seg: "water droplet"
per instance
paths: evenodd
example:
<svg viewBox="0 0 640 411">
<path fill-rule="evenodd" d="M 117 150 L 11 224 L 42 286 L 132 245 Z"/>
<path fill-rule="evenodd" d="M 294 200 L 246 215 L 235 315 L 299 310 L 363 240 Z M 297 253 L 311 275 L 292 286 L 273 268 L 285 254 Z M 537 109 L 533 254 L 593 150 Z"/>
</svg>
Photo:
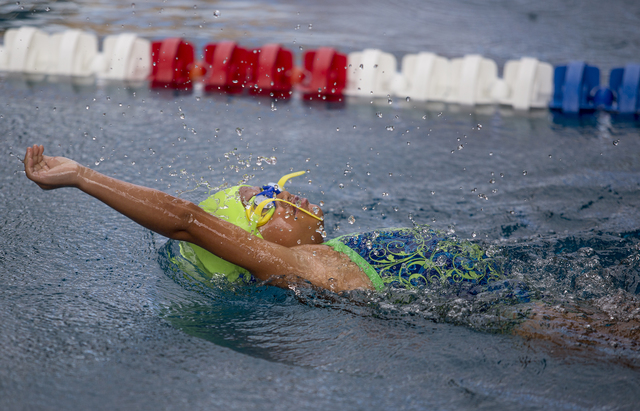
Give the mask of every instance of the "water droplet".
<svg viewBox="0 0 640 411">
<path fill-rule="evenodd" d="M 352 225 L 355 223 L 355 218 L 352 214 L 348 219 L 348 223 Z"/>
<path fill-rule="evenodd" d="M 390 97 L 388 97 L 388 103 L 390 106 L 393 102 L 392 98 Z"/>
<path fill-rule="evenodd" d="M 342 183 L 340 183 L 339 186 L 340 189 L 343 189 L 344 188 L 344 184 Z"/>
<path fill-rule="evenodd" d="M 271 104 L 271 111 L 277 111 L 277 108 L 274 101 L 272 101 Z"/>
<path fill-rule="evenodd" d="M 312 28 L 312 24 L 309 24 L 308 27 L 309 30 L 313 29 Z"/>
<path fill-rule="evenodd" d="M 363 69 L 364 67 L 363 63 L 362 65 L 361 63 L 359 66 L 360 69 Z"/>
<path fill-rule="evenodd" d="M 477 236 L 476 232 L 473 232 L 472 235 L 473 239 L 474 238 Z"/>
<path fill-rule="evenodd" d="M 386 130 L 389 131 L 394 131 L 394 126 L 388 125 L 387 127 L 386 125 Z"/>
<path fill-rule="evenodd" d="M 493 178 L 489 180 L 490 185 L 491 184 L 494 184 L 495 182 L 495 178 L 494 180 Z"/>
<path fill-rule="evenodd" d="M 324 201 L 320 200 L 322 201 L 319 201 L 319 206 L 322 207 L 325 205 Z"/>
<path fill-rule="evenodd" d="M 376 116 L 379 118 L 382 118 L 382 112 L 376 112 Z"/>
<path fill-rule="evenodd" d="M 614 146 L 617 146 L 619 144 L 619 140 L 614 140 L 613 143 Z"/>
<path fill-rule="evenodd" d="M 242 136 L 243 129 L 238 127 L 237 129 L 236 127 L 236 132 L 238 136 Z"/>
<path fill-rule="evenodd" d="M 527 174 L 527 170 L 523 170 L 522 174 L 524 175 L 522 176 L 526 176 Z"/>
<path fill-rule="evenodd" d="M 431 191 L 431 193 L 430 191 L 431 195 L 435 195 L 435 191 Z"/>
<path fill-rule="evenodd" d="M 86 109 L 89 110 L 90 108 L 89 104 L 88 106 L 87 104 Z"/>
<path fill-rule="evenodd" d="M 463 149 L 463 145 L 461 143 L 457 148 L 457 150 L 462 150 Z"/>
<path fill-rule="evenodd" d="M 389 193 L 385 192 L 383 192 L 382 195 L 384 197 L 388 197 L 389 195 Z"/>
<path fill-rule="evenodd" d="M 180 116 L 181 119 L 185 119 L 185 114 L 183 113 L 181 113 Z"/>
<path fill-rule="evenodd" d="M 216 19 L 217 18 L 220 16 L 220 12 L 219 10 L 215 10 L 213 13 L 213 15 Z"/>
<path fill-rule="evenodd" d="M 340 130 L 340 128 L 336 128 L 336 131 L 339 132 Z"/>
<path fill-rule="evenodd" d="M 476 127 L 477 127 L 478 130 L 481 130 L 483 126 L 482 125 L 478 123 Z"/>
</svg>

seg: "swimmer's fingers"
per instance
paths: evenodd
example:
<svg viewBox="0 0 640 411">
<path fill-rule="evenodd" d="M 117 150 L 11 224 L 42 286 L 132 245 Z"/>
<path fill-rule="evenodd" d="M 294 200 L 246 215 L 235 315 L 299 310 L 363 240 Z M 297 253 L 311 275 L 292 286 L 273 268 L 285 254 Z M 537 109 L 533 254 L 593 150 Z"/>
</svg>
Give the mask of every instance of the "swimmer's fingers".
<svg viewBox="0 0 640 411">
<path fill-rule="evenodd" d="M 32 147 L 28 147 L 26 151 L 24 162 L 25 171 L 28 178 L 34 181 L 34 174 L 41 168 L 40 163 L 41 156 L 44 149 L 40 146 L 35 145 Z"/>
<path fill-rule="evenodd" d="M 43 154 L 44 150 L 43 146 L 33 145 L 35 146 L 27 148 L 27 153 L 25 159 L 25 171 L 29 171 L 32 173 L 37 172 L 45 167 L 46 165 Z"/>
<path fill-rule="evenodd" d="M 40 171 L 46 166 L 43 156 L 44 149 L 43 146 L 34 145 L 33 147 L 28 147 L 26 151 L 24 162 L 25 172 L 28 178 L 36 183 L 40 188 L 45 189 L 49 189 L 54 188 L 44 184 L 43 184 Z"/>
</svg>

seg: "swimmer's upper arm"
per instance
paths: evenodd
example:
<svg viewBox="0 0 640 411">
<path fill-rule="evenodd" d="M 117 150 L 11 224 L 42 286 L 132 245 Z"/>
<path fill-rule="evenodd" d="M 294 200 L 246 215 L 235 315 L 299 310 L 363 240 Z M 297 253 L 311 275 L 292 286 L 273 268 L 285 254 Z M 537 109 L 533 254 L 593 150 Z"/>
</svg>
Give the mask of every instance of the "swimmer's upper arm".
<svg viewBox="0 0 640 411">
<path fill-rule="evenodd" d="M 262 265 L 272 266 L 279 265 L 290 266 L 287 248 L 261 239 L 237 226 L 210 214 L 194 204 L 188 203 L 181 212 L 183 224 L 169 237 L 195 244 L 211 252 L 228 261 L 254 272 Z"/>
<path fill-rule="evenodd" d="M 188 205 L 184 219 L 187 224 L 170 237 L 195 244 L 220 257 L 249 271 L 255 276 L 263 281 L 272 280 L 273 284 L 284 287 L 305 281 L 314 286 L 339 291 L 361 288 L 372 288 L 369 280 L 355 265 L 347 265 L 337 252 L 329 247 L 321 245 L 308 245 L 289 248 L 260 238 L 230 223 L 212 215 L 194 205 Z"/>
</svg>

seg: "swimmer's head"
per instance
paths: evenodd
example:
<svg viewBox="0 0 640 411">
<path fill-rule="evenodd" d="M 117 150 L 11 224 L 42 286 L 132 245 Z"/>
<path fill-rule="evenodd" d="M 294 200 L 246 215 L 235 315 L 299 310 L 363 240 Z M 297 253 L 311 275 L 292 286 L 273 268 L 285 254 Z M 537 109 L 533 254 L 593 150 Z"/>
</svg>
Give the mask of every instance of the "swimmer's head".
<svg viewBox="0 0 640 411">
<path fill-rule="evenodd" d="M 306 198 L 302 198 L 292 194 L 285 190 L 284 186 L 289 179 L 304 174 L 304 171 L 284 175 L 276 184 L 272 183 L 261 187 L 241 187 L 239 192 L 242 201 L 245 206 L 247 219 L 256 225 L 265 239 L 286 246 L 292 246 L 304 244 L 320 244 L 323 240 L 323 213 L 319 206 L 310 203 Z"/>
<path fill-rule="evenodd" d="M 300 198 L 284 190 L 284 185 L 291 178 L 305 173 L 303 172 L 288 174 L 281 178 L 278 184 L 271 184 L 261 187 L 244 185 L 232 187 L 218 192 L 199 204 L 204 210 L 269 241 L 288 247 L 305 244 L 320 244 L 323 240 L 323 213 L 319 206 L 312 204 L 305 198 Z"/>
<path fill-rule="evenodd" d="M 258 228 L 264 225 L 274 216 L 276 202 L 280 202 L 287 203 L 302 212 L 305 213 L 319 221 L 323 221 L 323 217 L 318 216 L 318 210 L 313 213 L 300 206 L 282 198 L 276 196 L 285 190 L 284 186 L 289 179 L 305 174 L 304 170 L 299 172 L 291 173 L 284 176 L 276 183 L 272 183 L 262 186 L 262 191 L 253 196 L 246 205 L 246 213 L 248 220 L 256 220 Z"/>
</svg>

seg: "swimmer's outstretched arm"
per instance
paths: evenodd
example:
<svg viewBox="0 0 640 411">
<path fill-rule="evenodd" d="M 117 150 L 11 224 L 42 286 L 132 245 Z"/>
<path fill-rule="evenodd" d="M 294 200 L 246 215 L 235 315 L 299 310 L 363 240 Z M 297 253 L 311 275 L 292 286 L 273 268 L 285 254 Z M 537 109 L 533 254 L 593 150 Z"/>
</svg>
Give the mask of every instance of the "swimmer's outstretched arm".
<svg viewBox="0 0 640 411">
<path fill-rule="evenodd" d="M 273 280 L 274 284 L 285 287 L 299 283 L 301 278 L 315 286 L 339 291 L 372 287 L 365 278 L 349 275 L 336 279 L 335 270 L 328 270 L 324 263 L 334 256 L 328 251 L 329 247 L 314 245 L 288 248 L 259 238 L 232 224 L 209 214 L 193 203 L 170 195 L 161 191 L 140 186 L 109 177 L 83 166 L 67 158 L 44 156 L 44 147 L 35 145 L 27 149 L 24 161 L 26 176 L 45 190 L 63 187 L 75 187 L 101 201 L 141 225 L 166 237 L 196 244 L 228 261 L 245 268 L 262 280 Z M 273 279 L 274 274 L 280 275 L 277 279 Z"/>
</svg>

